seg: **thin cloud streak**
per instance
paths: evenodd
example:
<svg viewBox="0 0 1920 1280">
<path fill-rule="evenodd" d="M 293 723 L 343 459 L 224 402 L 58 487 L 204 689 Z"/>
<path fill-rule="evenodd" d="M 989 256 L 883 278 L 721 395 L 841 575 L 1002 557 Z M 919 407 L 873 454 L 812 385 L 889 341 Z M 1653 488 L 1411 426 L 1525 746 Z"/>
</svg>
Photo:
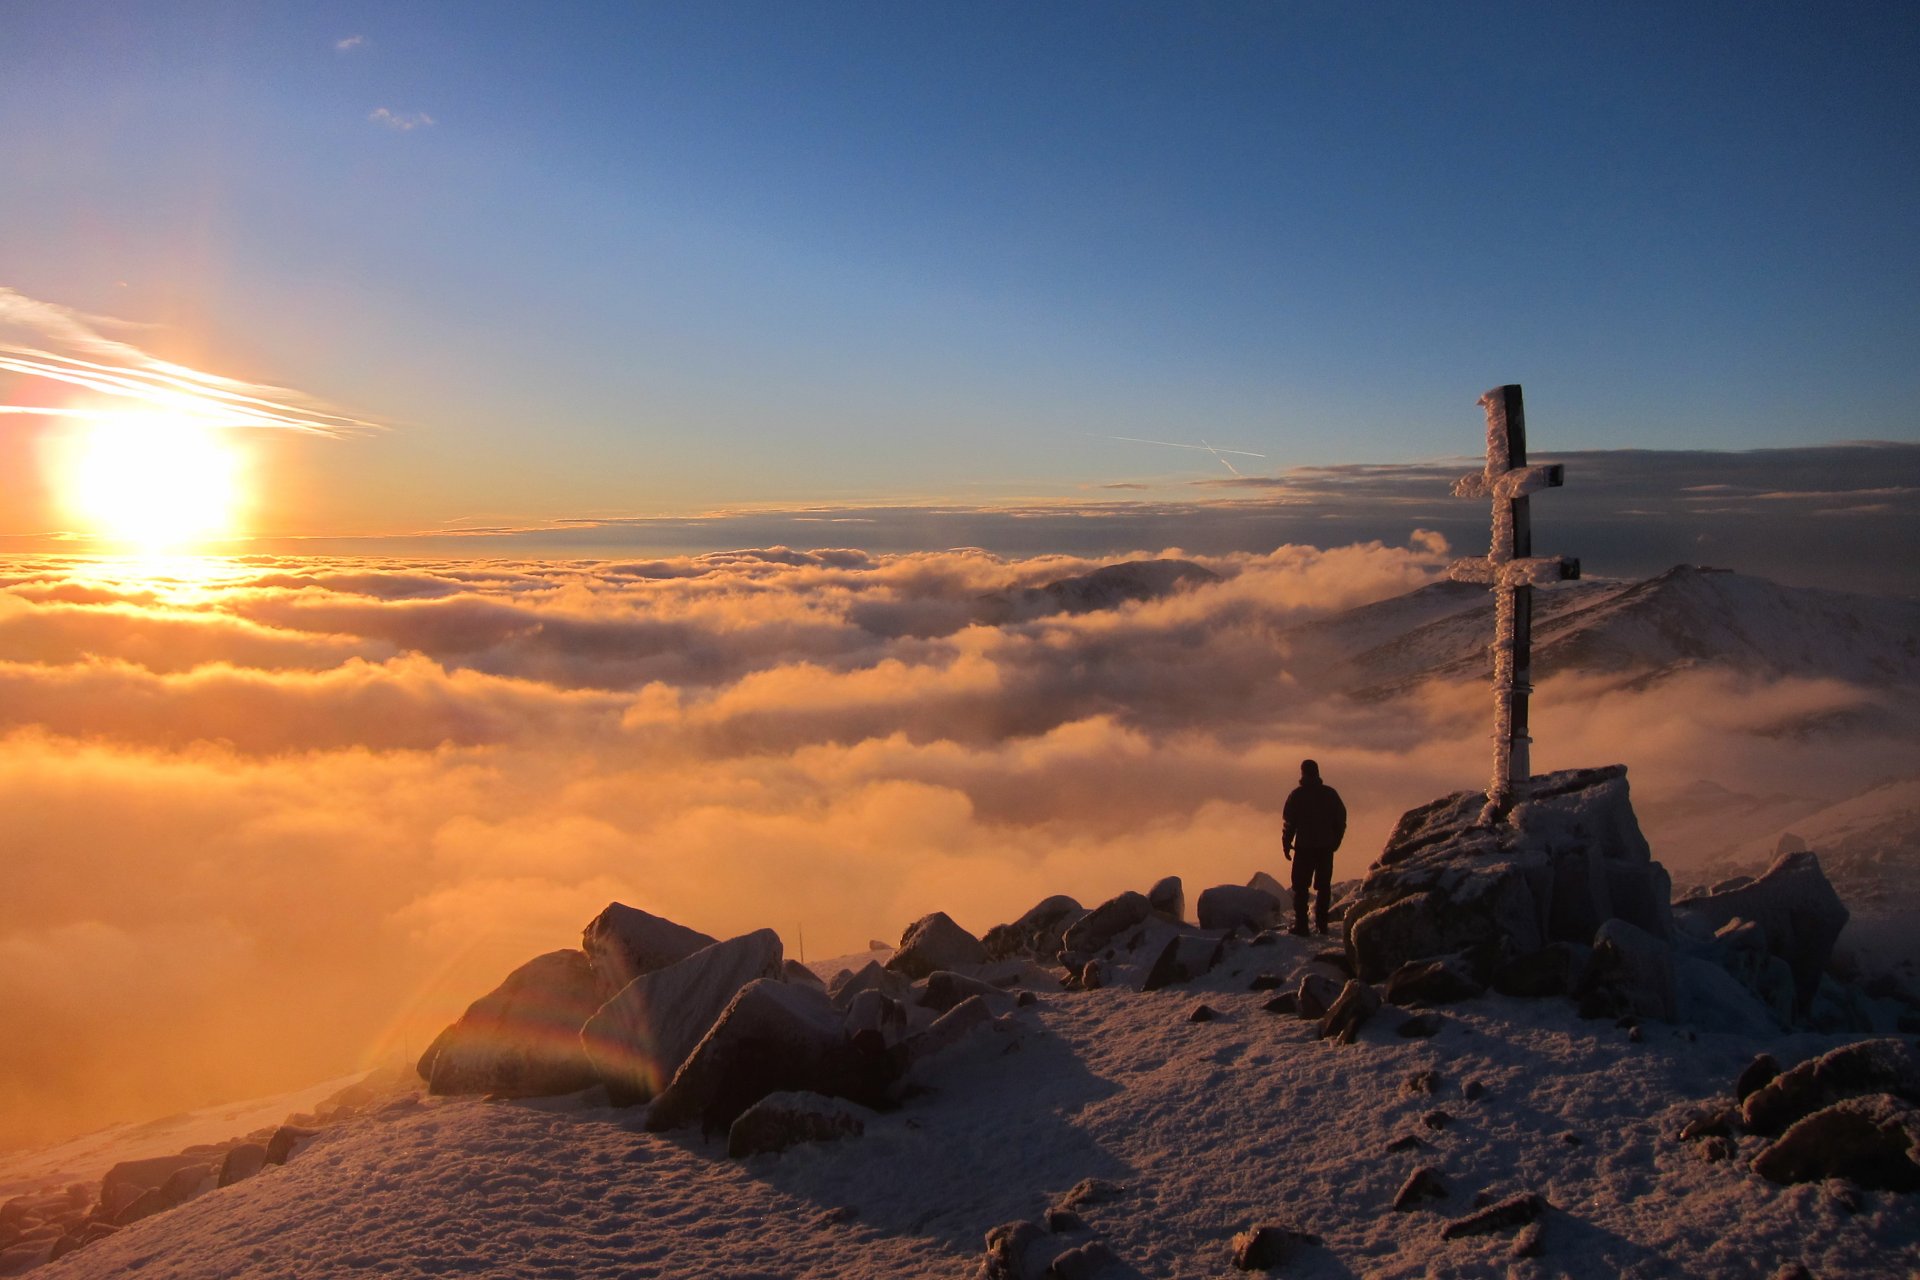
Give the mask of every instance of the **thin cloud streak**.
<svg viewBox="0 0 1920 1280">
<path fill-rule="evenodd" d="M 262 428 L 334 436 L 356 430 L 377 429 L 381 424 L 338 413 L 291 389 L 233 379 L 158 359 L 131 344 L 99 333 L 94 319 L 0 286 L 0 372 L 72 387 L 112 402 L 108 404 L 0 404 L 0 414 L 97 419 L 118 416 L 132 406 L 218 428 Z M 9 335 L 29 334 L 62 350 L 5 340 Z"/>
</svg>

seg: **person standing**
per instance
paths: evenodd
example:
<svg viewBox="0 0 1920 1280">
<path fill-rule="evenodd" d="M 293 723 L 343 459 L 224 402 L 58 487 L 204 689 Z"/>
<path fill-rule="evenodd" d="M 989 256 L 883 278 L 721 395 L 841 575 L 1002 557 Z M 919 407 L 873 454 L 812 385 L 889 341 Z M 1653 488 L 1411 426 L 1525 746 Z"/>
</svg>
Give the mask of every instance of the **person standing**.
<svg viewBox="0 0 1920 1280">
<path fill-rule="evenodd" d="M 1315 920 L 1320 934 L 1327 934 L 1333 857 L 1345 834 L 1347 812 L 1338 792 L 1323 782 L 1316 760 L 1302 760 L 1300 784 L 1289 794 L 1283 809 L 1282 851 L 1292 863 L 1292 887 L 1295 921 L 1291 932 L 1299 936 L 1307 933 L 1308 893 L 1317 888 Z"/>
</svg>

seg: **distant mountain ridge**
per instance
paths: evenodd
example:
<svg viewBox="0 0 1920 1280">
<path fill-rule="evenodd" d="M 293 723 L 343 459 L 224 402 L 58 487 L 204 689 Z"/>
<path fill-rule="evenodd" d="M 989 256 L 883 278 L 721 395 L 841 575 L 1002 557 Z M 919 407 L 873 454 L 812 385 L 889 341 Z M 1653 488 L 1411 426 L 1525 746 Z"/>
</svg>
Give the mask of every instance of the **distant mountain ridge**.
<svg viewBox="0 0 1920 1280">
<path fill-rule="evenodd" d="M 975 597 L 974 619 L 992 625 L 1060 613 L 1079 614 L 1115 608 L 1125 603 L 1158 599 L 1196 586 L 1219 581 L 1221 576 L 1190 560 L 1156 559 L 1109 564 L 1086 574 L 1061 579 L 1033 588 L 1015 588 Z"/>
<path fill-rule="evenodd" d="M 1761 578 L 1692 566 L 1678 566 L 1644 582 L 1584 581 L 1535 592 L 1533 658 L 1536 680 L 1563 671 L 1616 675 L 1645 682 L 1704 664 L 1762 677 L 1830 677 L 1868 685 L 1920 686 L 1920 603 L 1785 586 Z M 1299 629 L 1310 648 L 1325 653 L 1346 646 L 1347 657 L 1335 659 L 1342 687 L 1371 696 L 1389 695 L 1429 679 L 1472 677 L 1485 671 L 1494 607 L 1486 588 L 1439 583 Z M 1381 639 L 1394 620 L 1410 625 Z"/>
</svg>

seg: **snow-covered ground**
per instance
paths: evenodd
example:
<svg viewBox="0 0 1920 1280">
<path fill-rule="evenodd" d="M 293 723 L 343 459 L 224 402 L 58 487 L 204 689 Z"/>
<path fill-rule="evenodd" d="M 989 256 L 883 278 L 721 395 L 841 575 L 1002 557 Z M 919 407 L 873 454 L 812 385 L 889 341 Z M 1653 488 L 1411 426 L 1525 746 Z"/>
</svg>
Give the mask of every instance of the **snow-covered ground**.
<svg viewBox="0 0 1920 1280">
<path fill-rule="evenodd" d="M 1399 1038 L 1390 1006 L 1349 1046 L 1315 1040 L 1313 1024 L 1263 1012 L 1253 976 L 1301 971 L 1313 947 L 1291 939 L 1236 950 L 1222 967 L 1190 987 L 1049 994 L 940 1059 L 928 1091 L 868 1123 L 864 1137 L 734 1161 L 720 1136 L 645 1133 L 642 1110 L 613 1110 L 579 1099 L 521 1103 L 405 1096 L 327 1129 L 287 1164 L 138 1222 L 35 1273 L 56 1277 L 392 1276 L 967 1277 L 980 1262 L 984 1232 L 1003 1221 L 1040 1218 L 1054 1198 L 1085 1177 L 1112 1179 L 1126 1194 L 1080 1210 L 1089 1230 L 1061 1242 L 1103 1241 L 1125 1265 L 1113 1275 L 1231 1276 L 1230 1238 L 1251 1224 L 1295 1225 L 1325 1240 L 1286 1273 L 1315 1276 L 1769 1276 L 1782 1262 L 1803 1261 L 1816 1277 L 1904 1275 L 1920 1267 L 1920 1198 L 1869 1191 L 1852 1214 L 1822 1185 L 1777 1188 L 1745 1167 L 1761 1140 L 1742 1137 L 1739 1158 L 1711 1164 L 1676 1136 L 1692 1104 L 1722 1095 L 1759 1048 L 1790 1063 L 1855 1037 L 1800 1034 L 1762 1041 L 1647 1023 L 1641 1043 L 1609 1021 L 1580 1021 L 1567 1003 L 1487 997 L 1444 1010 L 1445 1028 L 1431 1040 Z M 1441 1223 L 1469 1211 L 1477 1193 L 1539 1192 L 1550 1202 L 1540 1258 L 1510 1260 L 1511 1233 L 1442 1242 Z M 1393 1211 L 1395 1190 L 1421 1164 L 1439 1169 L 1449 1195 L 1423 1209 Z M 1441 1077 L 1433 1096 L 1407 1090 L 1407 1077 L 1428 1068 Z M 1430 1146 L 1389 1153 L 1390 1141 L 1411 1133 Z M 1203 1000 L 1221 1016 L 1198 1024 L 1187 1016 Z M 1453 1118 L 1437 1131 L 1421 1122 L 1436 1107 Z"/>
</svg>

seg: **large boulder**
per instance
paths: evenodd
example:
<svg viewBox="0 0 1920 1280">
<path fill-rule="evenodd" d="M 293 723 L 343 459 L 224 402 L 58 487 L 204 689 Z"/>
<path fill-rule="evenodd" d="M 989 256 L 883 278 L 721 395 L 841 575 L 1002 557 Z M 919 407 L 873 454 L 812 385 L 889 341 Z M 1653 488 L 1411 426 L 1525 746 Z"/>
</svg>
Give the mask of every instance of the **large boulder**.
<svg viewBox="0 0 1920 1280">
<path fill-rule="evenodd" d="M 1802 1117 L 1752 1160 L 1752 1170 L 1773 1182 L 1787 1184 L 1842 1178 L 1866 1188 L 1905 1192 L 1920 1190 L 1920 1112 L 1910 1102 L 1887 1094 L 1872 1094 L 1845 1100 Z"/>
<path fill-rule="evenodd" d="M 1068 925 L 1086 912 L 1078 901 L 1068 895 L 1055 895 L 1044 899 L 1016 920 L 990 929 L 982 940 L 990 959 L 1001 959 L 1018 955 L 1027 955 L 1050 961 L 1057 957 L 1063 944 L 1063 935 Z"/>
<path fill-rule="evenodd" d="M 1599 998 L 1606 1013 L 1676 1020 L 1679 1012 L 1672 949 L 1666 942 L 1623 920 L 1610 918 L 1594 935 L 1593 960 L 1589 975 L 1590 997 Z"/>
<path fill-rule="evenodd" d="M 1225 949 L 1224 940 L 1218 936 L 1182 933 L 1167 940 L 1141 983 L 1141 991 L 1154 991 L 1170 985 L 1189 982 L 1208 973 L 1221 962 Z"/>
<path fill-rule="evenodd" d="M 825 995 L 813 989 L 761 978 L 740 990 L 651 1105 L 645 1126 L 656 1133 L 700 1122 L 707 1131 L 725 1131 L 743 1111 L 768 1094 L 783 1091 L 808 1091 L 873 1103 L 885 1099 L 884 1046 L 873 1036 L 874 1052 L 866 1055 L 843 1035 L 840 1013 Z"/>
<path fill-rule="evenodd" d="M 728 1156 L 738 1159 L 757 1154 L 783 1151 L 802 1143 L 825 1142 L 863 1135 L 871 1111 L 856 1104 L 803 1090 L 770 1094 L 760 1099 L 735 1119 L 729 1129 Z"/>
<path fill-rule="evenodd" d="M 982 942 L 955 922 L 943 912 L 934 912 L 915 922 L 904 933 L 899 947 L 886 963 L 885 968 L 916 980 L 940 970 L 955 970 L 987 963 L 989 956 Z"/>
<path fill-rule="evenodd" d="M 1108 900 L 1075 920 L 1065 931 L 1063 947 L 1067 954 L 1080 957 L 1091 957 L 1103 949 L 1120 934 L 1147 920 L 1151 913 L 1150 903 L 1145 896 L 1135 891 L 1126 891 Z"/>
<path fill-rule="evenodd" d="M 680 961 L 638 976 L 590 1017 L 581 1031 L 581 1044 L 595 1071 L 617 1102 L 648 1101 L 664 1087 L 737 993 L 750 981 L 782 976 L 784 947 L 774 930 L 764 929 L 703 948 Z"/>
<path fill-rule="evenodd" d="M 1780 857 L 1759 879 L 1740 886 L 1684 899 L 1672 905 L 1675 919 L 1695 933 L 1714 934 L 1738 919 L 1756 924 L 1764 935 L 1767 951 L 1784 962 L 1793 975 L 1796 1013 L 1807 1013 L 1836 942 L 1850 915 L 1826 876 L 1815 853 L 1800 850 Z"/>
<path fill-rule="evenodd" d="M 1605 921 L 1618 918 L 1663 942 L 1670 934 L 1668 875 L 1652 856 L 1632 810 L 1624 765 L 1543 774 L 1532 778 L 1528 798 L 1492 826 L 1478 823 L 1485 797 L 1479 792 L 1460 792 L 1408 812 L 1399 821 L 1347 911 L 1349 953 L 1361 978 L 1380 980 L 1404 963 L 1484 946 L 1524 953 L 1539 951 L 1554 941 L 1586 944 Z"/>
<path fill-rule="evenodd" d="M 1920 1053 L 1903 1041 L 1889 1038 L 1849 1044 L 1796 1065 L 1748 1095 L 1742 1103 L 1742 1124 L 1750 1131 L 1765 1135 L 1774 1135 L 1816 1111 L 1848 1098 L 1887 1093 L 1910 1103 L 1920 1104 Z"/>
<path fill-rule="evenodd" d="M 633 907 L 616 902 L 610 904 L 583 929 L 582 946 L 601 985 L 603 998 L 612 996 L 637 977 L 679 961 L 718 941 L 710 936 Z"/>
<path fill-rule="evenodd" d="M 1183 921 L 1185 906 L 1184 884 L 1178 875 L 1169 875 L 1156 882 L 1149 890 L 1147 896 L 1152 911 L 1176 923 Z"/>
<path fill-rule="evenodd" d="M 1280 922 L 1283 908 L 1283 901 L 1261 889 L 1235 885 L 1219 885 L 1203 890 L 1197 900 L 1196 917 L 1201 928 L 1207 930 L 1223 930 L 1242 929 L 1252 934 Z"/>
<path fill-rule="evenodd" d="M 887 970 L 877 961 L 869 960 L 859 971 L 843 971 L 827 986 L 827 993 L 835 1006 L 845 1010 L 860 993 L 870 990 L 878 991 L 896 1000 L 906 1000 L 911 988 L 911 981 L 902 975 Z"/>
<path fill-rule="evenodd" d="M 499 987 L 470 1006 L 460 1019 L 440 1033 L 420 1058 L 417 1069 L 433 1094 L 491 1093 L 519 1097 L 567 1093 L 593 1085 L 597 1076 L 581 1045 L 579 1031 L 604 1001 L 601 983 L 585 951 L 563 950 L 540 955 L 512 972 Z"/>
</svg>

